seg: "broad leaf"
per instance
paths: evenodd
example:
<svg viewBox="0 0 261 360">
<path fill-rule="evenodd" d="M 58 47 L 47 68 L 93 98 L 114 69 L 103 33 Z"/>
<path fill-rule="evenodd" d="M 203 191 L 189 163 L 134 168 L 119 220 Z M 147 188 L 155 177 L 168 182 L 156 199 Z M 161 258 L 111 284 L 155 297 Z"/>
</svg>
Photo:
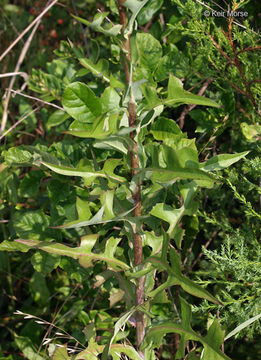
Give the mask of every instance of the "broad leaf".
<svg viewBox="0 0 261 360">
<path fill-rule="evenodd" d="M 218 104 L 211 100 L 203 97 L 201 96 L 195 95 L 183 89 L 183 86 L 182 81 L 172 75 L 170 75 L 168 86 L 168 96 L 164 103 L 166 106 L 175 107 L 179 106 L 183 104 L 188 104 L 203 105 L 207 106 L 220 107 Z"/>
<path fill-rule="evenodd" d="M 58 267 L 60 263 L 60 258 L 59 256 L 40 251 L 36 251 L 33 255 L 31 259 L 31 262 L 35 270 L 45 276 Z"/>
<path fill-rule="evenodd" d="M 136 36 L 137 46 L 139 53 L 139 60 L 141 65 L 146 67 L 152 71 L 155 69 L 162 55 L 162 48 L 160 42 L 151 35 L 152 34 L 146 33 L 138 33 Z"/>
<path fill-rule="evenodd" d="M 139 24 L 142 25 L 148 23 L 153 16 L 161 7 L 163 3 L 163 0 L 150 0 L 148 4 L 143 7 L 139 13 L 137 19 Z"/>
<path fill-rule="evenodd" d="M 80 82 L 74 82 L 67 87 L 63 95 L 62 102 L 64 108 L 67 112 L 69 114 L 74 118 L 80 121 L 90 123 L 94 121 L 95 117 L 100 115 L 102 111 L 102 107 L 99 99 L 95 95 L 93 91 L 85 84 Z"/>
<path fill-rule="evenodd" d="M 172 120 L 167 118 L 161 117 L 156 120 L 151 129 L 151 132 L 153 136 L 156 140 L 164 140 L 168 138 L 172 138 L 174 139 L 178 137 L 179 136 L 183 137 L 185 136 L 181 131 L 178 125 Z"/>
</svg>

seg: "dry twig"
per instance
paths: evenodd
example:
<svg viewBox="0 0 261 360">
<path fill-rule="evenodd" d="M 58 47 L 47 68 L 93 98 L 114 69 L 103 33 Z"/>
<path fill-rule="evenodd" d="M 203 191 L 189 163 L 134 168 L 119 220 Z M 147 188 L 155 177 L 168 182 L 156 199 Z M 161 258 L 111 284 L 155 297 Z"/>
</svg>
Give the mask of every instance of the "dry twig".
<svg viewBox="0 0 261 360">
<path fill-rule="evenodd" d="M 23 48 L 16 65 L 14 72 L 15 73 L 19 72 L 20 67 L 22 64 L 26 54 L 28 50 L 34 35 L 37 29 L 40 24 L 40 20 L 37 21 L 35 25 Z M 16 79 L 16 75 L 14 75 L 11 79 L 6 94 L 2 119 L 1 128 L 1 133 L 4 131 L 6 124 L 8 116 L 8 108 L 10 99 L 11 91 Z"/>
<path fill-rule="evenodd" d="M 3 59 L 10 51 L 24 36 L 40 19 L 49 11 L 51 7 L 55 5 L 55 2 L 56 4 L 58 0 L 54 0 L 44 9 L 42 13 L 39 14 L 25 30 L 18 36 L 15 40 L 4 52 L 0 57 L 0 61 L 4 60 Z"/>
<path fill-rule="evenodd" d="M 12 93 L 23 96 L 24 97 L 34 100 L 35 100 L 42 103 L 56 108 L 63 111 L 65 110 L 61 107 L 55 104 L 48 102 L 45 101 L 39 98 L 27 95 L 19 91 L 16 91 L 12 89 L 13 90 L 10 90 Z"/>
<path fill-rule="evenodd" d="M 178 122 L 179 122 L 180 129 L 183 129 L 185 118 L 187 114 L 197 106 L 198 105 L 187 105 L 182 112 L 180 116 L 177 121 Z M 207 79 L 201 89 L 199 90 L 198 95 L 201 96 L 203 95 L 210 83 L 211 84 L 214 80 L 212 79 Z"/>
<path fill-rule="evenodd" d="M 39 109 L 40 109 L 41 106 L 40 106 L 36 108 L 29 113 L 24 116 L 20 119 L 13 125 L 2 135 L 0 137 L 0 141 L 11 131 L 16 127 L 23 121 L 28 117 Z"/>
</svg>

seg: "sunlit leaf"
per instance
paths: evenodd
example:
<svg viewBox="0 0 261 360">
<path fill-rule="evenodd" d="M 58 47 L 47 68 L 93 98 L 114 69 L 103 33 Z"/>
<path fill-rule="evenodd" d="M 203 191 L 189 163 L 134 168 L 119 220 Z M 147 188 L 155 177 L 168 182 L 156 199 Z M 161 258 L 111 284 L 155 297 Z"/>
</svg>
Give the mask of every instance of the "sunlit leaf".
<svg viewBox="0 0 261 360">
<path fill-rule="evenodd" d="M 175 107 L 179 106 L 183 104 L 188 104 L 203 105 L 207 106 L 220 107 L 218 104 L 211 100 L 207 98 L 205 98 L 201 96 L 195 95 L 183 89 L 183 85 L 181 81 L 179 79 L 172 75 L 171 74 L 169 78 L 168 89 L 168 96 L 164 103 L 166 106 Z"/>
</svg>

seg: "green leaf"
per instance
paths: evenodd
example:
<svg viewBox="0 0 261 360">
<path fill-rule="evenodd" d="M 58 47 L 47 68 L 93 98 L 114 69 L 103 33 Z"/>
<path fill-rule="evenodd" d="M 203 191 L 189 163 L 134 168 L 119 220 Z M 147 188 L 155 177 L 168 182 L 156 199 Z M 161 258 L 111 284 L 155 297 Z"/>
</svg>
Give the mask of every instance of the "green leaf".
<svg viewBox="0 0 261 360">
<path fill-rule="evenodd" d="M 208 344 L 208 346 L 205 345 L 202 359 L 205 360 L 215 360 L 216 358 L 216 354 L 217 350 L 219 350 L 224 340 L 224 332 L 221 328 L 217 319 L 214 319 L 214 320 L 208 331 L 207 335 L 204 338 L 204 342 Z"/>
<path fill-rule="evenodd" d="M 126 142 L 122 137 L 112 135 L 112 136 L 102 140 L 96 140 L 94 144 L 95 149 L 96 148 L 99 148 L 111 150 L 118 151 L 126 155 L 128 154 L 128 150 Z"/>
<path fill-rule="evenodd" d="M 174 209 L 170 206 L 162 203 L 157 203 L 150 212 L 150 214 L 165 221 L 169 223 L 168 235 L 169 234 L 171 235 L 174 229 L 184 214 L 185 208 L 184 206 L 178 209 Z"/>
<path fill-rule="evenodd" d="M 102 107 L 99 99 L 95 95 L 93 91 L 85 84 L 80 82 L 75 82 L 67 86 L 65 91 L 63 95 L 62 102 L 64 108 L 71 116 L 77 120 L 84 122 L 88 122 L 92 123 L 97 115 L 98 117 L 102 112 Z"/>
<path fill-rule="evenodd" d="M 142 346 L 143 349 L 150 344 L 153 344 L 153 347 L 158 347 L 162 344 L 157 342 L 157 340 L 162 338 L 166 334 L 173 333 L 177 333 L 181 335 L 185 335 L 187 339 L 195 341 L 201 342 L 204 347 L 204 353 L 202 359 L 205 360 L 230 360 L 225 354 L 221 352 L 217 345 L 215 338 L 214 339 L 214 343 L 211 343 L 207 337 L 202 337 L 190 328 L 183 325 L 177 324 L 170 322 L 164 322 L 159 325 L 152 326 L 147 332 L 145 339 Z M 219 340 L 219 333 L 217 336 Z M 205 356 L 206 352 L 208 357 Z M 217 322 L 217 320 L 214 321 Z"/>
<path fill-rule="evenodd" d="M 168 183 L 182 179 L 203 180 L 207 181 L 209 186 L 213 186 L 215 180 L 214 175 L 208 173 L 198 168 L 199 164 L 197 157 L 197 151 L 192 147 L 185 147 L 178 149 L 174 149 L 170 146 L 163 144 L 159 145 L 154 143 L 146 145 L 146 152 L 151 161 L 151 165 L 140 172 L 145 172 L 146 177 L 157 183 Z M 188 138 L 183 140 L 189 140 Z"/>
<path fill-rule="evenodd" d="M 146 173 L 146 177 L 157 183 L 169 183 L 178 180 L 182 179 L 201 180 L 205 180 L 210 187 L 213 186 L 215 179 L 213 176 L 207 176 L 210 175 L 199 169 L 191 168 L 178 168 L 178 166 L 175 170 L 160 168 L 161 167 L 157 168 L 147 168 L 142 171 Z"/>
<path fill-rule="evenodd" d="M 138 33 L 136 36 L 137 46 L 139 54 L 139 57 L 140 65 L 145 67 L 151 70 L 152 71 L 154 71 L 162 55 L 162 48 L 160 42 L 151 35 L 152 34 L 146 33 Z"/>
<path fill-rule="evenodd" d="M 136 310 L 134 307 L 133 309 L 127 312 L 119 318 L 119 319 L 114 325 L 114 331 L 111 337 L 109 342 L 106 345 L 103 351 L 102 358 L 100 359 L 104 360 L 107 360 L 110 348 L 114 339 L 123 326 L 125 325 L 129 318 L 133 315 Z"/>
<path fill-rule="evenodd" d="M 68 246 L 58 243 L 43 242 L 34 240 L 16 239 L 17 242 L 25 245 L 29 248 L 36 248 L 52 254 L 67 256 L 79 260 L 81 264 L 85 267 L 87 267 L 91 265 L 93 261 L 98 261 L 96 260 L 104 261 L 109 264 L 112 268 L 116 270 L 129 269 L 129 266 L 123 262 L 115 258 L 114 258 L 113 254 L 116 248 L 115 244 L 116 240 L 110 240 L 109 244 L 104 253 L 97 254 L 92 252 L 91 250 L 99 236 L 95 234 L 83 236 L 81 244 L 79 247 L 72 248 Z"/>
<path fill-rule="evenodd" d="M 139 13 L 137 18 L 138 22 L 141 26 L 146 24 L 146 23 L 150 21 L 150 20 L 156 12 L 160 9 L 163 4 L 163 0 L 151 0 L 148 4 L 143 7 Z"/>
<path fill-rule="evenodd" d="M 120 33 L 122 26 L 123 25 L 118 24 L 114 25 L 110 25 L 109 28 L 106 28 L 101 26 L 104 20 L 109 14 L 108 12 L 104 12 L 100 13 L 97 13 L 94 17 L 93 22 L 90 22 L 77 16 L 75 16 L 73 15 L 74 18 L 85 25 L 89 26 L 90 27 L 96 31 L 104 34 L 110 36 L 116 36 Z"/>
<path fill-rule="evenodd" d="M 101 100 L 102 108 L 103 112 L 107 114 L 110 113 L 115 113 L 119 112 L 120 106 L 120 101 L 121 99 L 117 92 L 115 91 L 113 87 L 107 87 L 103 93 L 100 100 Z"/>
<path fill-rule="evenodd" d="M 121 354 L 122 353 L 127 355 L 129 359 L 134 360 L 145 360 L 139 354 L 132 346 L 123 344 L 111 344 L 109 354 L 112 356 L 113 360 L 121 360 L 122 357 Z M 97 360 L 99 355 L 104 351 L 105 345 L 99 345 L 95 342 L 89 342 L 87 348 L 76 356 L 75 360 Z"/>
<path fill-rule="evenodd" d="M 225 337 L 224 341 L 228 340 L 230 338 L 235 335 L 242 330 L 254 322 L 261 318 L 261 313 L 257 315 L 253 317 L 252 317 L 246 321 L 242 323 L 238 326 Z"/>
<path fill-rule="evenodd" d="M 71 358 L 68 355 L 66 347 L 58 347 L 54 352 L 52 358 L 52 360 L 68 360 Z"/>
<path fill-rule="evenodd" d="M 230 166 L 241 159 L 245 157 L 249 152 L 250 151 L 246 151 L 241 153 L 235 154 L 223 154 L 212 157 L 212 158 L 205 162 L 200 164 L 200 168 L 206 171 L 211 171 L 220 170 Z"/>
<path fill-rule="evenodd" d="M 41 163 L 50 169 L 59 174 L 67 176 L 71 176 L 88 177 L 101 177 L 106 178 L 106 175 L 103 173 L 99 171 L 95 171 L 85 170 L 81 168 L 79 169 L 65 166 L 61 165 L 56 165 L 44 162 Z"/>
<path fill-rule="evenodd" d="M 160 105 L 162 103 L 160 98 L 158 97 L 156 88 L 154 86 L 146 84 L 140 84 L 140 88 L 147 102 L 145 107 L 147 110 L 151 110 L 155 108 Z"/>
<path fill-rule="evenodd" d="M 50 222 L 50 217 L 46 215 L 43 211 L 39 210 L 33 211 L 28 211 L 24 213 L 16 212 L 13 219 L 14 224 L 14 228 L 16 232 L 17 236 L 22 237 L 32 238 L 42 240 L 47 240 L 52 238 L 56 235 L 54 230 L 49 228 Z"/>
<path fill-rule="evenodd" d="M 35 270 L 45 276 L 58 267 L 60 263 L 60 257 L 55 255 L 46 253 L 41 251 L 36 251 L 32 257 L 31 262 Z"/>
<path fill-rule="evenodd" d="M 145 337 L 145 340 L 142 345 L 142 348 L 144 348 L 150 344 L 154 347 L 157 347 L 161 345 L 161 340 L 164 335 L 170 333 L 177 333 L 181 335 L 180 346 L 176 354 L 175 359 L 179 359 L 184 358 L 185 352 L 185 345 L 188 340 L 191 340 L 201 342 L 204 348 L 201 358 L 204 360 L 230 360 L 225 354 L 220 351 L 220 347 L 223 342 L 223 338 L 224 334 L 220 327 L 217 319 L 214 320 L 210 328 L 206 337 L 199 336 L 190 326 L 191 316 L 191 309 L 189 304 L 185 300 L 180 297 L 181 307 L 181 312 L 182 324 L 176 324 L 172 322 L 164 322 L 158 325 L 152 326 L 148 331 Z"/>
<path fill-rule="evenodd" d="M 101 116 L 96 117 L 91 125 L 89 124 L 83 123 L 77 120 L 74 121 L 70 126 L 70 127 L 69 131 L 64 132 L 66 133 L 75 136 L 85 138 L 105 139 L 111 132 L 107 125 L 106 127 L 106 122 L 110 124 L 110 119 L 115 117 L 115 115 L 110 115 L 112 116 L 108 117 L 104 115 L 99 115 Z M 117 115 L 116 117 L 116 122 L 117 120 Z"/>
<path fill-rule="evenodd" d="M 166 106 L 175 107 L 179 106 L 183 104 L 189 104 L 202 105 L 216 107 L 220 107 L 218 104 L 211 100 L 203 97 L 201 96 L 195 95 L 183 89 L 183 85 L 181 81 L 176 77 L 172 75 L 171 74 L 169 78 L 168 89 L 168 96 L 164 103 Z"/>
<path fill-rule="evenodd" d="M 112 80 L 115 80 L 110 78 L 109 71 L 108 72 L 109 66 L 108 61 L 104 59 L 100 59 L 96 65 L 91 59 L 88 59 L 77 53 L 78 55 L 78 59 L 81 65 L 87 69 L 95 76 L 99 78 L 102 78 L 104 81 L 109 82 L 114 86 Z"/>
<path fill-rule="evenodd" d="M 179 297 L 181 308 L 181 316 L 182 326 L 186 329 L 193 331 L 190 325 L 191 319 L 191 309 L 189 304 L 181 297 Z M 180 344 L 177 352 L 175 356 L 175 359 L 180 359 L 185 357 L 185 349 L 186 343 L 189 339 L 189 338 L 188 334 L 184 333 L 182 333 L 180 339 Z"/>
<path fill-rule="evenodd" d="M 164 140 L 168 138 L 172 138 L 174 139 L 178 137 L 179 136 L 184 136 L 178 125 L 172 120 L 167 118 L 161 117 L 156 120 L 151 129 L 151 132 L 153 136 L 156 140 Z"/>
<path fill-rule="evenodd" d="M 149 293 L 148 296 L 153 298 L 159 293 L 165 289 L 171 286 L 176 285 L 180 285 L 183 289 L 185 291 L 194 296 L 205 299 L 214 303 L 219 304 L 221 303 L 207 291 L 186 277 L 181 273 L 181 264 L 179 256 L 173 248 L 170 248 L 171 262 L 171 268 L 168 263 L 158 257 L 154 256 L 147 258 L 145 262 L 151 263 L 157 270 L 161 269 L 166 271 L 168 275 L 167 281 Z"/>
<path fill-rule="evenodd" d="M 47 128 L 50 129 L 52 127 L 58 126 L 59 125 L 66 121 L 70 116 L 66 112 L 61 110 L 58 110 L 51 114 L 52 115 L 48 118 L 47 123 Z"/>
<path fill-rule="evenodd" d="M 38 354 L 38 350 L 34 344 L 32 343 L 31 339 L 27 337 L 19 336 L 15 335 L 14 341 L 20 350 L 24 355 L 25 358 L 31 360 L 44 360 L 44 358 Z"/>
<path fill-rule="evenodd" d="M 10 241 L 6 240 L 0 243 L 0 251 L 13 251 L 28 252 L 29 248 L 25 245 L 21 243 L 18 243 L 14 241 Z"/>
<path fill-rule="evenodd" d="M 43 307 L 47 307 L 49 303 L 50 293 L 50 292 L 47 286 L 45 277 L 40 273 L 38 272 L 36 270 L 30 280 L 30 288 L 32 295 L 33 300 L 39 304 L 39 306 Z"/>
<path fill-rule="evenodd" d="M 26 149 L 22 147 L 12 147 L 7 150 L 9 151 L 3 151 L 2 154 L 4 157 L 6 165 L 13 165 L 18 164 L 16 165 L 25 164 L 31 164 L 33 160 L 33 157 L 31 153 Z"/>
<path fill-rule="evenodd" d="M 246 139 L 250 142 L 254 142 L 258 140 L 260 140 L 261 132 L 261 125 L 258 124 L 250 125 L 245 122 L 242 122 L 240 125 L 241 130 Z"/>
</svg>

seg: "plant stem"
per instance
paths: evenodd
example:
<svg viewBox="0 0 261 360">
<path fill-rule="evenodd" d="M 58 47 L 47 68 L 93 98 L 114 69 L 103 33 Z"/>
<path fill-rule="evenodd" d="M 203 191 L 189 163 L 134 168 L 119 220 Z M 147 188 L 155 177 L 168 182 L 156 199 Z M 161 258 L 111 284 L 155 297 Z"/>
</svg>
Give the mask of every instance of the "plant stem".
<svg viewBox="0 0 261 360">
<path fill-rule="evenodd" d="M 129 64 L 131 64 L 131 54 L 130 35 L 125 39 L 124 32 L 127 25 L 127 19 L 126 8 L 122 5 L 126 0 L 118 0 L 118 5 L 120 17 L 120 22 L 122 26 L 122 49 L 126 83 L 130 85 L 130 75 Z M 133 227 L 134 255 L 134 263 L 136 267 L 142 263 L 143 254 L 142 239 L 135 224 Z M 137 174 L 139 167 L 138 145 L 136 140 L 135 142 L 135 130 L 129 135 L 133 141 L 133 146 L 130 152 L 131 165 L 132 171 L 132 178 Z M 138 311 L 136 313 L 136 325 L 137 347 L 139 349 L 145 334 L 144 317 L 142 312 Z M 135 205 L 134 213 L 134 217 L 141 217 L 141 186 L 139 180 L 138 180 L 132 193 L 132 197 Z M 130 127 L 136 128 L 136 106 L 132 91 L 130 91 L 130 98 L 128 106 L 129 122 Z M 141 305 L 144 300 L 144 286 L 145 278 L 144 276 L 138 279 L 135 292 L 136 294 L 136 306 Z"/>
</svg>

